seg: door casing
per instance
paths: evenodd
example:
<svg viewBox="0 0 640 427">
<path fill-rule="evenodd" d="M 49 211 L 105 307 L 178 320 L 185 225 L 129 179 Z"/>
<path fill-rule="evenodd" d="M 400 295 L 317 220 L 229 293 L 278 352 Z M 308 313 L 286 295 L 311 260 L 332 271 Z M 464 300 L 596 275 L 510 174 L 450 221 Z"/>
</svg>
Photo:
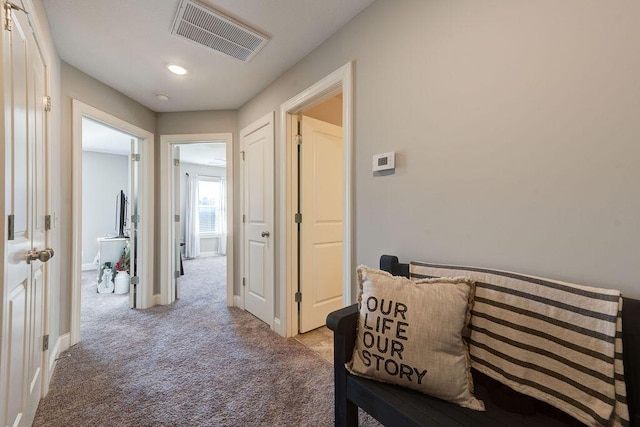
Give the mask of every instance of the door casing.
<svg viewBox="0 0 640 427">
<path fill-rule="evenodd" d="M 72 209 L 71 216 L 72 238 L 71 262 L 72 266 L 72 294 L 70 340 L 71 346 L 80 341 L 81 274 L 82 226 L 82 117 L 84 116 L 118 129 L 140 139 L 140 191 L 139 210 L 142 214 L 142 219 L 138 228 L 140 236 L 138 240 L 138 250 L 142 258 L 142 262 L 138 269 L 142 284 L 137 303 L 137 308 L 148 308 L 155 304 L 153 295 L 154 221 L 154 137 L 152 133 L 78 100 L 72 99 Z"/>
<path fill-rule="evenodd" d="M 279 117 L 279 132 L 276 149 L 276 164 L 285 164 L 278 171 L 276 188 L 278 193 L 282 195 L 277 206 L 277 228 L 284 231 L 277 234 L 278 248 L 276 255 L 276 283 L 283 284 L 279 294 L 279 318 L 274 319 L 274 330 L 284 337 L 291 337 L 297 335 L 299 322 L 298 303 L 294 300 L 297 291 L 298 259 L 297 225 L 294 220 L 297 204 L 297 157 L 295 152 L 297 148 L 293 138 L 295 115 L 341 92 L 343 96 L 342 111 L 343 137 L 343 306 L 352 304 L 353 250 L 353 238 L 352 234 L 353 212 L 353 94 L 352 62 L 343 66 L 281 105 Z"/>
</svg>

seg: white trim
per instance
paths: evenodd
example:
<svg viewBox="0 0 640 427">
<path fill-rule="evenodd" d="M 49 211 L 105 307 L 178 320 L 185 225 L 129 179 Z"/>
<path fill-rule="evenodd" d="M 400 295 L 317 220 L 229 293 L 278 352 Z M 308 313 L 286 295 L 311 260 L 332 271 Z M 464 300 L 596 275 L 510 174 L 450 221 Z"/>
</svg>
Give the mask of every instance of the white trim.
<svg viewBox="0 0 640 427">
<path fill-rule="evenodd" d="M 58 337 L 54 347 L 48 351 L 48 360 L 45 360 L 46 365 L 45 368 L 46 370 L 43 374 L 43 379 L 45 380 L 43 383 L 43 397 L 47 394 L 49 389 L 49 385 L 54 373 L 55 368 L 60 355 L 66 351 L 70 348 L 69 344 L 70 340 L 70 333 L 66 333 Z"/>
<path fill-rule="evenodd" d="M 162 305 L 162 298 L 161 294 L 154 294 L 153 297 L 153 304 L 154 306 L 158 305 Z"/>
<path fill-rule="evenodd" d="M 210 257 L 220 256 L 219 252 L 215 251 L 210 251 L 206 252 L 201 252 L 199 256 L 199 258 Z"/>
<path fill-rule="evenodd" d="M 234 301 L 234 306 L 240 309 L 244 310 L 244 306 L 243 299 L 241 295 L 234 295 L 233 299 Z"/>
<path fill-rule="evenodd" d="M 59 354 L 61 354 L 68 350 L 70 347 L 70 333 L 67 333 L 60 336 L 57 343 L 57 346 L 59 350 Z"/>
<path fill-rule="evenodd" d="M 284 336 L 286 331 L 284 330 L 283 325 L 280 319 L 281 318 L 274 318 L 274 321 L 273 330 L 277 333 L 282 336 Z"/>
<path fill-rule="evenodd" d="M 140 150 L 141 158 L 140 177 L 141 189 L 140 212 L 142 219 L 140 223 L 139 253 L 141 261 L 140 269 L 141 289 L 138 293 L 136 304 L 137 308 L 148 308 L 154 304 L 153 291 L 153 271 L 154 213 L 154 134 L 76 99 L 72 99 L 72 208 L 71 212 L 72 244 L 71 260 L 72 266 L 71 278 L 72 282 L 72 291 L 70 344 L 74 345 L 80 341 L 81 268 L 82 230 L 82 117 L 85 116 L 119 129 L 140 139 Z"/>
<path fill-rule="evenodd" d="M 278 283 L 284 283 L 281 289 L 279 302 L 281 319 L 283 326 L 281 336 L 292 337 L 298 333 L 298 305 L 293 297 L 297 289 L 294 285 L 297 276 L 296 225 L 293 217 L 294 213 L 295 185 L 292 178 L 297 166 L 294 165 L 294 157 L 291 152 L 288 135 L 291 124 L 290 116 L 341 92 L 343 96 L 343 170 L 344 184 L 343 207 L 343 306 L 352 304 L 351 288 L 353 257 L 352 219 L 353 211 L 353 93 L 352 63 L 350 62 L 282 104 L 280 108 L 280 117 L 278 142 L 276 164 L 282 164 L 286 166 L 279 169 L 279 178 L 277 188 L 281 195 L 279 206 L 279 226 L 283 233 L 279 233 L 278 270 Z"/>
<path fill-rule="evenodd" d="M 234 286 L 234 237 L 233 230 L 234 218 L 233 207 L 234 200 L 233 177 L 233 135 L 229 132 L 224 133 L 160 135 L 160 188 L 164 189 L 160 196 L 160 298 L 161 304 L 171 304 L 171 287 L 173 280 L 172 263 L 168 262 L 171 257 L 172 237 L 171 229 L 174 224 L 172 218 L 173 182 L 171 170 L 172 166 L 172 151 L 175 144 L 186 144 L 216 141 L 224 141 L 226 145 L 226 152 L 227 164 L 226 168 L 227 202 L 227 264 L 226 268 L 227 274 L 227 306 L 234 306 L 233 290 Z"/>
</svg>

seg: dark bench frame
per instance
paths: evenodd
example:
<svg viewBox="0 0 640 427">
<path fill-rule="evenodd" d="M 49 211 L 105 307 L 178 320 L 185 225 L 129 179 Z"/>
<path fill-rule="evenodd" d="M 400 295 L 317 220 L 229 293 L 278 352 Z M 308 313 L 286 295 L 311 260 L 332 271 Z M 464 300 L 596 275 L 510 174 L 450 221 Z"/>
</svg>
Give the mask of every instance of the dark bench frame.
<svg viewBox="0 0 640 427">
<path fill-rule="evenodd" d="M 344 366 L 351 358 L 355 343 L 359 307 L 355 304 L 329 314 L 326 325 L 334 332 L 335 419 L 335 426 L 358 426 L 358 406 L 386 426 L 485 426 L 489 427 L 504 426 L 542 426 L 546 427 L 563 426 L 580 426 L 583 425 L 557 409 L 515 392 L 487 377 L 474 371 L 475 395 L 484 401 L 487 408 L 485 412 L 474 411 L 407 389 L 351 375 Z M 640 427 L 640 300 L 624 298 L 623 307 L 623 335 L 625 378 L 627 389 L 627 400 L 631 417 L 631 427 Z M 395 275 L 409 277 L 409 264 L 399 263 L 396 256 L 383 255 L 380 260 L 380 268 Z"/>
</svg>

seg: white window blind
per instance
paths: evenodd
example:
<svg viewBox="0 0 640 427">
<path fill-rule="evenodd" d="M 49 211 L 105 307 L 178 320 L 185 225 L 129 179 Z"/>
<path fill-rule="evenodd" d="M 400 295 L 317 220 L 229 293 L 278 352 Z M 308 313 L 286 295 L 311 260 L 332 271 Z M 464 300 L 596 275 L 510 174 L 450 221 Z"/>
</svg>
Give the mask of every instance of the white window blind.
<svg viewBox="0 0 640 427">
<path fill-rule="evenodd" d="M 198 205 L 200 228 L 200 234 L 220 234 L 220 217 L 221 197 L 222 193 L 221 188 L 221 179 L 218 177 L 199 176 L 199 198 Z"/>
</svg>

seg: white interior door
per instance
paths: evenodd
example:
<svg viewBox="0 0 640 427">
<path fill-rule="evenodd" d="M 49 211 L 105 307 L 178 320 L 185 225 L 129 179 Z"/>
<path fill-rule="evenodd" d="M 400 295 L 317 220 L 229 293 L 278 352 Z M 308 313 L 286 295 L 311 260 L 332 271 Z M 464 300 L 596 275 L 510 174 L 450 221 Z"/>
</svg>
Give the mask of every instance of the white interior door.
<svg viewBox="0 0 640 427">
<path fill-rule="evenodd" d="M 173 205 L 174 225 L 172 233 L 173 253 L 172 259 L 173 265 L 172 271 L 174 272 L 174 283 L 170 300 L 172 302 L 180 298 L 180 275 L 182 271 L 180 245 L 180 199 L 181 182 L 180 169 L 180 149 L 179 145 L 174 145 L 173 148 Z"/>
<path fill-rule="evenodd" d="M 302 142 L 300 146 L 299 195 L 301 219 L 299 239 L 300 257 L 299 261 L 300 275 L 299 287 L 301 294 L 299 331 L 303 333 L 325 325 L 327 314 L 342 307 L 343 211 L 343 161 L 342 128 L 338 126 L 303 116 L 301 126 Z"/>
<path fill-rule="evenodd" d="M 11 12 L 11 32 L 3 29 L 2 44 L 5 122 L 4 137 L 4 183 L 5 191 L 3 219 L 9 221 L 8 228 L 3 227 L 4 245 L 2 296 L 2 334 L 0 380 L 0 421 L 2 425 L 25 426 L 31 425 L 41 396 L 42 385 L 44 313 L 46 277 L 44 264 L 54 253 L 46 248 L 45 215 L 46 209 L 45 172 L 45 121 L 44 104 L 46 85 L 46 68 L 25 13 L 15 8 Z"/>
<path fill-rule="evenodd" d="M 244 308 L 271 326 L 273 326 L 274 310 L 274 245 L 275 239 L 273 235 L 274 197 L 274 145 L 273 124 L 271 122 L 254 130 L 241 132 L 241 147 L 243 158 L 243 220 L 244 224 L 243 243 L 243 268 Z"/>
</svg>

